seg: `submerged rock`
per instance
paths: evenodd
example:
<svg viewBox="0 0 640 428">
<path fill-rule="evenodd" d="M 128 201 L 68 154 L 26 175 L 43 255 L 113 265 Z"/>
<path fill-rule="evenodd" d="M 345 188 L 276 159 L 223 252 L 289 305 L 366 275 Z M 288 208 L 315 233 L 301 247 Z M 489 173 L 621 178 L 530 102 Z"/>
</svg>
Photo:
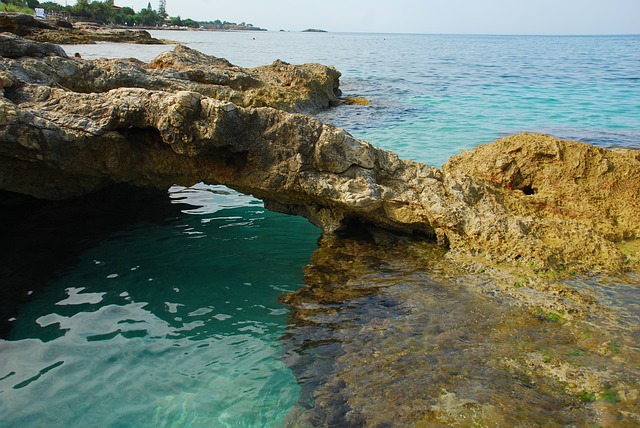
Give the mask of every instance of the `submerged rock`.
<svg viewBox="0 0 640 428">
<path fill-rule="evenodd" d="M 603 279 L 577 280 L 570 284 L 547 282 L 547 288 L 518 287 L 522 294 L 514 297 L 496 274 L 465 274 L 443 254 L 443 249 L 416 239 L 400 238 L 378 230 L 366 236 L 323 237 L 305 270 L 304 285 L 298 290 L 284 295 L 283 300 L 292 307 L 287 334 L 282 338 L 285 345 L 284 362 L 293 370 L 301 385 L 301 397 L 286 426 L 295 427 L 320 426 L 360 427 L 389 426 L 637 426 L 640 421 L 640 385 L 637 301 L 628 297 L 637 294 L 637 274 L 621 280 Z M 574 317 L 558 308 L 572 303 L 589 310 L 588 316 Z"/>
<path fill-rule="evenodd" d="M 303 216 L 329 233 L 363 224 L 424 236 L 450 248 L 449 256 L 470 264 L 520 263 L 534 269 L 617 270 L 633 266 L 635 242 L 640 236 L 640 155 L 634 150 L 608 150 L 534 134 L 520 134 L 451 158 L 441 169 L 406 160 L 354 138 L 347 132 L 296 112 L 312 111 L 339 103 L 338 73 L 334 68 L 315 65 L 294 66 L 278 61 L 271 65 L 248 70 L 179 45 L 148 64 L 133 59 L 82 61 L 51 51 L 49 56 L 30 55 L 31 48 L 18 58 L 3 57 L 0 67 L 0 185 L 2 189 L 48 199 L 63 199 L 94 192 L 118 182 L 165 189 L 174 184 L 190 185 L 200 181 L 224 185 L 261 198 L 269 209 Z M 6 36 L 1 47 L 26 42 L 14 36 Z"/>
</svg>

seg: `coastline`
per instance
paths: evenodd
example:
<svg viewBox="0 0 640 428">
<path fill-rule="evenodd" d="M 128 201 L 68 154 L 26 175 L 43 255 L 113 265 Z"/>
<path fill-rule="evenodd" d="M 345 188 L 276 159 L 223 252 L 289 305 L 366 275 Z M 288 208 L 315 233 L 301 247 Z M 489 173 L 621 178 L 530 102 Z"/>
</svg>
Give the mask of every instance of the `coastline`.
<svg viewBox="0 0 640 428">
<path fill-rule="evenodd" d="M 530 266 L 530 270 L 526 269 L 527 262 L 514 266 L 511 272 L 502 263 L 488 264 L 481 252 L 466 263 L 454 260 L 444 261 L 453 263 L 448 269 L 440 268 L 448 280 L 459 275 L 461 262 L 465 272 L 459 281 L 471 283 L 480 302 L 508 301 L 507 305 L 526 308 L 506 316 L 522 329 L 541 329 L 536 338 L 550 331 L 554 334 L 567 334 L 571 337 L 562 343 L 562 352 L 544 350 L 536 341 L 519 343 L 523 348 L 522 354 L 506 355 L 503 360 L 495 355 L 492 364 L 510 373 L 517 379 L 526 379 L 527 388 L 541 388 L 544 394 L 570 406 L 583 406 L 605 418 L 615 418 L 621 411 L 638 413 L 633 406 L 637 391 L 634 371 L 625 369 L 637 357 L 626 337 L 616 330 L 615 313 L 604 305 L 596 289 L 576 292 L 566 281 L 579 283 L 583 277 L 570 272 L 549 272 L 541 266 Z M 437 249 L 426 251 L 419 241 L 394 247 L 395 236 L 377 235 L 354 242 L 329 240 L 319 248 L 315 259 L 317 275 L 311 265 L 306 282 L 315 294 L 324 281 L 327 289 L 326 293 L 310 297 L 301 292 L 287 300 L 296 310 L 292 317 L 302 328 L 315 319 L 333 313 L 337 316 L 344 314 L 331 308 L 337 304 L 348 309 L 355 299 L 364 296 L 373 300 L 364 299 L 363 310 L 372 310 L 377 307 L 375 296 L 382 296 L 388 301 L 399 301 L 406 305 L 412 305 L 412 294 L 401 288 L 391 286 L 389 292 L 364 292 L 358 288 L 360 281 L 381 265 L 398 266 L 397 274 L 402 276 L 405 259 L 429 265 L 430 259 L 425 254 L 437 253 Z M 389 344 L 393 337 L 375 337 L 378 354 L 365 355 L 357 351 L 357 342 L 344 342 L 348 351 L 345 357 L 331 356 L 346 368 L 355 368 L 366 358 L 382 372 L 392 367 L 399 372 L 415 365 L 393 365 L 408 356 Z M 452 423 L 459 421 L 455 412 L 472 408 L 463 416 L 494 415 L 497 410 L 463 395 L 461 386 L 456 386 L 457 394 L 448 390 L 437 398 L 438 402 L 431 406 L 431 412 L 419 416 Z M 400 408 L 385 401 L 383 397 L 365 398 L 366 384 L 352 389 L 340 388 L 340 394 L 367 420 L 373 420 L 386 414 L 384 410 Z M 366 378 L 366 373 L 337 371 L 330 374 L 334 382 L 322 387 L 318 397 L 329 402 L 333 396 L 326 391 L 341 383 L 356 384 Z M 415 334 L 415 325 L 427 325 L 438 320 L 425 321 L 419 314 L 427 314 L 432 306 L 426 302 L 417 302 L 411 315 L 419 319 L 402 327 L 403 337 Z M 532 200 L 530 192 L 535 186 L 520 183 L 521 198 Z M 390 248 L 399 248 L 399 258 L 377 256 L 376 252 L 385 252 Z M 342 294 L 336 292 L 335 286 L 345 282 L 344 278 L 352 278 L 345 281 L 354 288 Z M 424 355 L 429 351 L 408 342 L 411 355 Z M 596 322 L 599 330 L 586 339 L 582 337 L 586 328 Z M 614 373 L 607 373 L 601 361 L 615 359 Z M 375 319 L 359 328 L 363 332 L 376 330 Z M 434 332 L 422 332 L 425 344 L 432 343 Z M 513 326 L 501 326 L 488 323 L 491 328 L 503 328 L 507 335 Z M 474 175 L 491 175 L 494 182 L 502 182 L 495 175 L 482 171 Z M 416 388 L 411 390 L 415 397 L 424 392 Z M 507 180 L 505 186 L 513 188 L 514 181 Z M 486 316 L 496 316 L 491 309 L 487 309 Z M 447 346 L 446 338 L 441 336 L 441 346 Z M 594 362 L 588 358 L 598 359 L 593 368 L 588 365 Z M 320 306 L 316 311 L 306 309 L 315 305 Z M 326 277 L 322 267 L 333 274 Z M 383 277 L 389 272 L 381 271 L 378 276 Z M 446 365 L 446 355 L 439 362 Z M 351 263 L 335 264 L 335 260 Z M 479 276 L 481 280 L 477 284 L 474 276 Z M 421 366 L 420 370 L 427 371 L 428 367 Z M 554 391 L 564 384 L 562 391 Z M 443 329 L 451 328 L 445 322 Z M 416 401 L 413 410 L 421 404 Z M 333 331 L 321 333 L 335 335 Z M 363 260 L 371 262 L 359 265 Z M 279 132 L 286 128 L 279 126 Z M 472 299 L 466 302 L 478 303 Z M 368 349 L 362 344 L 361 350 Z"/>
<path fill-rule="evenodd" d="M 153 38 L 146 30 L 123 29 L 101 26 L 94 23 L 80 22 L 73 23 L 60 19 L 38 19 L 31 15 L 17 13 L 1 12 L 0 17 L 0 32 L 8 32 L 35 41 L 60 44 L 89 44 L 100 42 L 132 43 L 139 44 L 163 44 L 166 42 Z"/>
</svg>

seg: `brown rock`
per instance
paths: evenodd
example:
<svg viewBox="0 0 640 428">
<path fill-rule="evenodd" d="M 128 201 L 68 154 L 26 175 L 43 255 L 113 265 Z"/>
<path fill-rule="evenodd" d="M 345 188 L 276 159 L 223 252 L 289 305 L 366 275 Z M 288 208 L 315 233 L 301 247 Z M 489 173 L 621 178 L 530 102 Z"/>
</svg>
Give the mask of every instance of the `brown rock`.
<svg viewBox="0 0 640 428">
<path fill-rule="evenodd" d="M 62 199 L 92 192 L 118 182 L 166 189 L 173 184 L 189 185 L 201 181 L 222 184 L 263 199 L 268 209 L 304 216 L 329 233 L 350 227 L 354 222 L 409 233 L 420 233 L 450 248 L 449 256 L 464 260 L 470 257 L 485 263 L 525 264 L 536 269 L 623 269 L 636 257 L 633 245 L 621 245 L 640 238 L 640 164 L 636 150 L 612 151 L 540 135 L 520 134 L 454 157 L 441 169 L 398 158 L 394 153 L 377 149 L 342 130 L 305 116 L 280 110 L 303 111 L 326 107 L 337 101 L 338 71 L 318 65 L 294 66 L 280 62 L 254 69 L 244 69 L 180 46 L 170 53 L 162 54 L 150 64 L 132 60 L 79 61 L 61 56 L 4 58 L 0 64 L 0 80 L 4 89 L 0 104 L 0 188 L 50 199 Z"/>
<path fill-rule="evenodd" d="M 17 13 L 0 13 L 0 32 L 9 32 L 35 41 L 62 44 L 91 44 L 99 41 L 104 42 L 150 44 L 163 44 L 166 42 L 153 38 L 147 31 L 141 30 L 115 29 L 94 24 L 80 23 L 72 24 L 68 21 L 61 19 L 37 19 L 32 15 Z"/>
</svg>

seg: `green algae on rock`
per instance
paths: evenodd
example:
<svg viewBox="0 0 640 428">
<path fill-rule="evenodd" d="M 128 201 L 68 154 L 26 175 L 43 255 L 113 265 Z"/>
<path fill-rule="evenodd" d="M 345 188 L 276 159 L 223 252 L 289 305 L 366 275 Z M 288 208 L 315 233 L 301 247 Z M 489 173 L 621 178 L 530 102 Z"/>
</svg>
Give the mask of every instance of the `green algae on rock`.
<svg viewBox="0 0 640 428">
<path fill-rule="evenodd" d="M 371 104 L 369 100 L 365 98 L 361 97 L 343 97 L 340 99 L 346 103 L 346 104 L 351 105 L 355 105 L 364 106 L 369 105 Z"/>
<path fill-rule="evenodd" d="M 323 237 L 305 272 L 305 286 L 283 298 L 292 308 L 289 331 L 283 338 L 287 347 L 285 359 L 300 380 L 303 393 L 299 406 L 291 415 L 289 426 L 563 426 L 634 426 L 640 422 L 640 368 L 636 365 L 640 355 L 634 341 L 640 332 L 633 304 L 623 295 L 637 287 L 637 277 L 620 278 L 615 286 L 606 286 L 607 278 L 561 282 L 548 280 L 546 285 L 578 289 L 589 313 L 555 321 L 538 314 L 537 307 L 557 307 L 567 299 L 563 293 L 522 285 L 520 295 L 510 295 L 491 274 L 466 273 L 436 246 L 414 238 L 402 238 L 378 231 L 368 236 Z"/>
</svg>

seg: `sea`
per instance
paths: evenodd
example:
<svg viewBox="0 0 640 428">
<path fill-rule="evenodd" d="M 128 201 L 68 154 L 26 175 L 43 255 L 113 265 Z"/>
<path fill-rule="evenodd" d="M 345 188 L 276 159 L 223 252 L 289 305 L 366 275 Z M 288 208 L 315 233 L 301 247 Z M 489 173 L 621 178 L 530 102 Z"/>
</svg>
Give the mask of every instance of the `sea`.
<svg viewBox="0 0 640 428">
<path fill-rule="evenodd" d="M 67 204 L 33 202 L 12 217 L 5 213 L 3 264 L 0 279 L 7 284 L 19 284 L 24 294 L 6 312 L 0 339 L 0 427 L 281 427 L 300 399 L 305 383 L 284 359 L 283 335 L 288 331 L 291 310 L 280 297 L 303 286 L 303 270 L 318 247 L 321 231 L 303 219 L 267 211 L 260 200 L 221 186 L 201 183 L 190 187 L 176 186 L 145 196 L 118 191 Z M 640 148 L 640 36 L 537 36 L 252 32 L 152 31 L 154 37 L 175 41 L 243 67 L 266 65 L 278 59 L 294 64 L 317 63 L 334 66 L 340 73 L 343 96 L 367 98 L 369 105 L 345 105 L 318 112 L 315 116 L 398 156 L 440 167 L 452 155 L 518 132 L 537 132 L 607 147 Z M 173 45 L 102 44 L 63 46 L 69 55 L 79 52 L 84 59 L 133 57 L 147 62 Z"/>
</svg>

